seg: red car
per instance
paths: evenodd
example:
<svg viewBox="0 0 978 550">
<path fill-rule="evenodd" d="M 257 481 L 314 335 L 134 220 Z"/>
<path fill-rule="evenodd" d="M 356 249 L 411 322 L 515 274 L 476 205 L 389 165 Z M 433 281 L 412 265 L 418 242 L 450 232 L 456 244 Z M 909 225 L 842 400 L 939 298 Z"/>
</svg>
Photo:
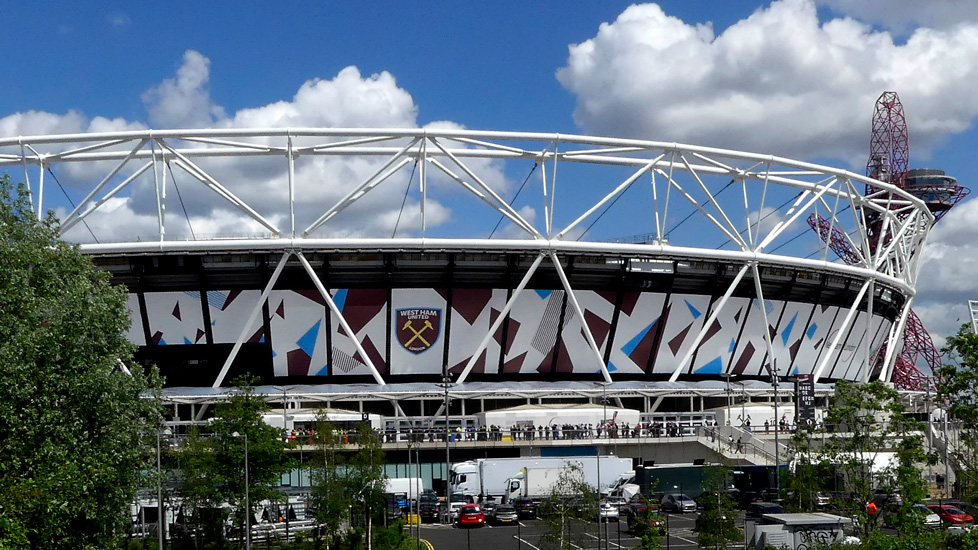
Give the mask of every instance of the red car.
<svg viewBox="0 0 978 550">
<path fill-rule="evenodd" d="M 456 524 L 459 527 L 483 527 L 485 524 L 485 517 L 481 507 L 479 504 L 466 504 L 461 507 Z"/>
<path fill-rule="evenodd" d="M 970 524 L 974 522 L 974 518 L 970 515 L 953 505 L 939 505 L 930 505 L 927 507 L 941 518 L 942 523 L 946 524 L 955 525 Z"/>
</svg>

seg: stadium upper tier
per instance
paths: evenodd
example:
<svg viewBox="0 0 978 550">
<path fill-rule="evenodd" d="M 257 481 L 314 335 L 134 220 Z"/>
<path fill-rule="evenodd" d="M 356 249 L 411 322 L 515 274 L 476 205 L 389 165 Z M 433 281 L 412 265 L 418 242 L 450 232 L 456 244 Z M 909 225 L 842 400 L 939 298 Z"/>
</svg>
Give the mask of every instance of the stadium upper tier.
<svg viewBox="0 0 978 550">
<path fill-rule="evenodd" d="M 722 376 L 767 377 L 771 368 L 783 375 L 813 374 L 816 380 L 887 378 L 912 299 L 922 247 L 933 218 L 920 200 L 893 186 L 843 170 L 772 156 L 662 142 L 552 134 L 432 129 L 231 129 L 144 131 L 0 139 L 0 165 L 27 181 L 38 213 L 52 207 L 62 220 L 62 234 L 129 290 L 133 322 L 128 336 L 140 347 L 138 358 L 159 364 L 170 386 L 220 386 L 238 371 L 259 374 L 264 384 L 391 383 L 441 380 L 446 371 L 456 380 L 692 380 Z M 805 222 L 816 213 L 847 237 L 860 261 L 845 266 Z M 880 227 L 867 233 L 867 215 Z"/>
</svg>

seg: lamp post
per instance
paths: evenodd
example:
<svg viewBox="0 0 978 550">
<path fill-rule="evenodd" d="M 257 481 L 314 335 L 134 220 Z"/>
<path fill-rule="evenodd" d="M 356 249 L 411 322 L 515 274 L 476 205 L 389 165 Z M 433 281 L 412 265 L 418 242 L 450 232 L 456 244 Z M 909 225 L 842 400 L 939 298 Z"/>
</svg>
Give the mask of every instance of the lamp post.
<svg viewBox="0 0 978 550">
<path fill-rule="evenodd" d="M 774 417 L 776 424 L 778 421 L 778 408 L 779 394 L 778 390 L 779 378 L 775 361 L 770 366 L 770 370 L 772 378 L 774 394 Z M 780 499 L 780 452 L 779 433 L 780 429 L 776 429 L 775 432 L 775 473 L 776 489 Z M 798 413 L 796 404 L 796 418 Z M 776 426 L 780 428 L 780 423 Z"/>
<path fill-rule="evenodd" d="M 726 373 L 722 375 L 726 380 L 727 407 L 726 408 L 726 425 L 729 426 L 731 425 L 730 419 L 731 411 L 731 404 L 732 396 L 730 384 L 731 373 Z"/>
<path fill-rule="evenodd" d="M 165 537 L 165 528 L 166 524 L 165 519 L 162 491 L 161 445 L 161 436 L 165 435 L 168 436 L 172 434 L 170 428 L 163 428 L 165 429 L 156 431 L 157 485 L 157 495 L 158 499 L 157 516 L 158 549 L 163 550 Z"/>
<path fill-rule="evenodd" d="M 446 481 L 445 494 L 446 498 L 445 502 L 446 506 L 446 523 L 450 523 L 451 519 L 451 487 L 450 464 L 450 449 L 449 404 L 449 391 L 452 381 L 451 376 L 446 373 L 442 378 L 442 384 L 444 391 L 445 431 L 444 429 L 445 443 L 446 471 L 445 469 Z"/>
<path fill-rule="evenodd" d="M 239 434 L 237 431 L 232 434 L 233 437 L 243 437 L 244 443 L 244 472 L 245 478 L 244 482 L 245 496 L 245 546 L 246 550 L 251 550 L 251 513 L 249 496 L 250 491 L 248 445 L 248 440 L 247 433 Z"/>
</svg>

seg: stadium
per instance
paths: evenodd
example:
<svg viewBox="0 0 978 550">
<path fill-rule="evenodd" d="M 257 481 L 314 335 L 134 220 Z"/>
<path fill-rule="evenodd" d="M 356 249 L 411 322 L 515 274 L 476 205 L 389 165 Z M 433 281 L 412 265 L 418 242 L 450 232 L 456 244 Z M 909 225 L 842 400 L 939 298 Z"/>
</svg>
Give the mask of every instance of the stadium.
<svg viewBox="0 0 978 550">
<path fill-rule="evenodd" d="M 792 397 L 792 379 L 811 379 L 818 397 L 828 395 L 835 380 L 889 380 L 912 301 L 922 247 L 934 217 L 923 202 L 902 188 L 844 170 L 769 155 L 671 143 L 558 134 L 437 129 L 278 129 L 144 130 L 112 133 L 21 137 L 0 140 L 0 167 L 28 183 L 37 212 L 58 208 L 63 235 L 128 291 L 138 366 L 158 365 L 177 421 L 204 417 L 207 404 L 225 397 L 231 379 L 246 372 L 261 378 L 257 391 L 282 406 L 339 406 L 406 420 L 441 413 L 446 399 L 460 416 L 525 403 L 593 403 L 606 398 L 642 411 L 702 411 L 728 403 L 732 392 L 765 401 Z M 815 214 L 845 239 L 857 260 L 844 263 L 805 221 Z M 217 214 L 232 222 L 209 234 L 200 220 Z"/>
</svg>

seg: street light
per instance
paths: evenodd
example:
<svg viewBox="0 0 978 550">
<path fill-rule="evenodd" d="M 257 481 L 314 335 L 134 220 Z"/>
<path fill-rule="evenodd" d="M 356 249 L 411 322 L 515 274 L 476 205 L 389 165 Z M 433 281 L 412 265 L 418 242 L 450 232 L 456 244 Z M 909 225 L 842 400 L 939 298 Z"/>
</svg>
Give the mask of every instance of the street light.
<svg viewBox="0 0 978 550">
<path fill-rule="evenodd" d="M 599 445 L 596 445 L 597 489 L 597 499 L 598 539 L 598 548 L 601 548 L 602 523 L 601 519 L 601 457 Z M 602 422 L 604 426 L 605 435 L 610 438 L 609 430 L 609 426 L 607 422 L 607 399 L 606 390 L 610 382 L 597 382 L 602 388 L 602 403 L 603 409 Z M 607 524 L 607 517 L 604 523 Z"/>
<path fill-rule="evenodd" d="M 729 426 L 731 425 L 731 408 L 732 394 L 730 384 L 731 373 L 728 372 L 722 375 L 726 380 L 727 405 L 726 409 L 726 425 Z"/>
<path fill-rule="evenodd" d="M 445 499 L 446 509 L 446 523 L 451 522 L 451 494 L 450 457 L 450 448 L 449 444 L 450 440 L 449 415 L 449 391 L 452 381 L 451 376 L 446 373 L 442 378 L 442 386 L 444 390 L 445 431 L 444 432 L 445 439 L 446 465 L 445 475 L 446 475 Z"/>
<path fill-rule="evenodd" d="M 165 519 L 162 492 L 161 446 L 161 436 L 170 436 L 173 432 L 168 428 L 156 431 L 157 485 L 157 490 L 158 502 L 157 513 L 158 549 L 163 550 L 165 535 Z"/>
<path fill-rule="evenodd" d="M 244 449 L 245 453 L 244 462 L 244 468 L 245 478 L 244 482 L 245 490 L 245 509 L 246 513 L 245 522 L 245 532 L 246 550 L 251 550 L 251 513 L 249 496 L 250 484 L 249 477 L 248 442 L 247 432 L 239 434 L 236 430 L 232 435 L 234 437 L 243 437 L 244 441 Z"/>
</svg>

